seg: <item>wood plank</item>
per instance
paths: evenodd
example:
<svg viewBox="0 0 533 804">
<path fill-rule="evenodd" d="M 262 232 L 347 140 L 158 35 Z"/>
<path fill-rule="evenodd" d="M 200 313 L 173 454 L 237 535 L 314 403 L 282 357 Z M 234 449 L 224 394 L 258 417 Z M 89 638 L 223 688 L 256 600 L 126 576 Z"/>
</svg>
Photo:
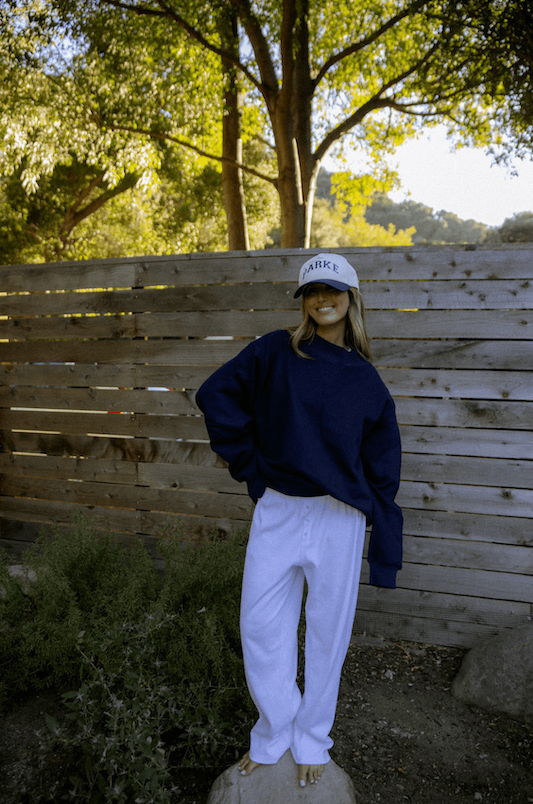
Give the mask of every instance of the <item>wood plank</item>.
<svg viewBox="0 0 533 804">
<path fill-rule="evenodd" d="M 289 281 L 296 276 L 303 261 L 319 251 L 315 249 L 285 249 L 207 254 L 202 253 L 151 257 L 47 263 L 43 265 L 5 266 L 0 268 L 1 285 L 7 291 L 22 291 L 61 289 L 65 288 L 145 286 L 151 284 L 191 284 L 200 276 L 205 283 L 238 282 L 262 282 L 266 276 L 272 281 Z M 519 245 L 513 244 L 508 246 L 475 246 L 428 246 L 355 248 L 334 250 L 351 260 L 361 279 L 414 278 L 526 278 L 531 278 L 531 249 L 529 244 Z"/>
<path fill-rule="evenodd" d="M 529 604 L 533 603 L 533 585 L 531 576 L 523 576 L 512 573 L 421 565 L 405 563 L 397 578 L 397 584 L 398 588 L 432 592 L 438 592 L 498 600 L 516 601 Z M 368 583 L 369 570 L 367 562 L 363 562 L 362 579 L 363 583 Z"/>
<path fill-rule="evenodd" d="M 336 249 L 336 253 L 342 253 L 356 268 L 361 279 L 414 278 L 421 279 L 434 277 L 445 278 L 531 278 L 530 247 L 518 248 L 514 245 L 508 248 L 478 247 L 473 251 L 466 251 L 465 246 L 421 246 L 394 248 Z M 200 274 L 205 282 L 217 284 L 221 282 L 262 282 L 266 276 L 272 281 L 290 281 L 296 276 L 302 263 L 318 250 L 298 250 L 265 250 L 254 252 L 229 252 L 213 255 L 198 254 L 190 255 L 189 264 L 185 263 L 182 256 L 177 259 L 168 257 L 147 266 L 148 281 L 159 284 L 189 283 Z M 144 276 L 137 276 L 137 284 L 145 284 L 147 280 Z M 169 276 L 169 266 L 178 276 Z M 168 260 L 168 268 L 163 260 Z"/>
<path fill-rule="evenodd" d="M 179 389 L 197 389 L 213 371 L 213 367 L 178 367 L 118 364 L 94 364 L 74 363 L 57 365 L 43 364 L 7 364 L 0 365 L 0 382 L 10 386 L 24 385 L 28 386 L 42 386 L 129 388 L 168 387 Z"/>
<path fill-rule="evenodd" d="M 400 429 L 403 451 L 413 453 L 442 454 L 518 459 L 530 459 L 533 454 L 533 433 L 528 431 L 516 431 L 500 429 L 493 429 L 426 426 L 402 425 Z"/>
<path fill-rule="evenodd" d="M 460 512 L 427 511 L 404 508 L 404 534 L 471 541 L 491 542 L 497 544 L 508 544 L 522 546 L 533 547 L 533 533 L 531 517 L 524 518 L 514 517 L 505 517 L 481 514 L 471 514 Z"/>
<path fill-rule="evenodd" d="M 214 368 L 221 365 L 239 353 L 250 341 L 239 340 L 231 341 L 170 339 L 136 340 L 54 341 L 35 341 L 0 343 L 0 362 L 42 362 L 44 346 L 48 362 L 117 363 L 156 363 L 171 366 L 186 366 L 210 365 Z"/>
<path fill-rule="evenodd" d="M 124 313 L 235 310 L 298 310 L 301 303 L 293 298 L 296 287 L 295 282 L 274 284 L 270 281 L 263 284 L 225 285 L 192 285 L 187 287 L 56 293 L 39 293 L 17 294 L 0 297 L 0 315 L 14 316 L 37 315 L 62 315 L 80 313 Z M 388 282 L 371 281 L 361 287 L 366 308 L 380 310 L 414 309 L 421 310 L 531 310 L 533 306 L 533 287 L 530 281 L 512 280 L 425 281 L 396 279 Z"/>
<path fill-rule="evenodd" d="M 131 287 L 135 282 L 135 262 L 129 260 L 103 260 L 75 261 L 24 265 L 0 266 L 0 285 L 4 291 L 13 292 L 30 292 L 52 290 L 62 290 L 83 288 L 122 287 Z"/>
<path fill-rule="evenodd" d="M 204 537 L 215 534 L 221 536 L 234 532 L 242 532 L 244 536 L 249 529 L 250 518 L 242 520 L 222 517 L 211 517 L 199 515 L 175 514 L 169 512 L 141 511 L 141 533 L 153 534 L 159 537 L 165 538 L 175 533 L 197 537 Z"/>
<path fill-rule="evenodd" d="M 454 539 L 414 537 L 406 536 L 404 540 L 404 561 L 409 564 L 414 564 L 449 567 L 460 567 L 473 570 L 478 569 L 497 572 L 504 568 L 506 572 L 526 576 L 533 576 L 533 554 L 533 550 L 528 546 L 504 545 L 478 541 L 467 542 Z M 531 577 L 531 593 L 533 602 L 533 577 Z"/>
<path fill-rule="evenodd" d="M 491 399 L 533 400 L 533 371 L 489 371 L 436 369 L 432 371 L 423 369 L 380 369 L 380 374 L 392 394 L 398 396 L 418 396 L 425 397 Z"/>
<path fill-rule="evenodd" d="M 502 341 L 432 340 L 422 341 L 403 339 L 373 339 L 371 345 L 374 364 L 379 368 L 396 367 L 401 368 L 450 369 L 457 370 L 462 369 L 481 370 L 486 369 L 531 371 L 531 345 L 529 341 Z"/>
<path fill-rule="evenodd" d="M 196 466 L 189 464 L 160 464 L 138 463 L 138 470 L 139 483 L 144 484 L 152 488 L 165 488 L 170 489 L 174 488 L 207 491 L 236 494 L 247 494 L 245 485 L 233 479 L 227 469 L 215 467 Z"/>
<path fill-rule="evenodd" d="M 112 315 L 50 316 L 46 317 L 36 316 L 15 317 L 0 320 L 0 338 L 12 340 L 32 340 L 52 338 L 69 339 L 137 337 L 135 316 L 130 314 L 114 314 Z"/>
<path fill-rule="evenodd" d="M 44 531 L 52 527 L 67 530 L 72 528 L 76 515 L 82 512 L 92 526 L 105 532 L 112 530 L 113 535 L 119 538 L 124 537 L 130 540 L 141 538 L 146 544 L 150 544 L 150 553 L 161 558 L 154 546 L 159 538 L 167 538 L 175 533 L 181 537 L 199 539 L 214 535 L 223 536 L 236 529 L 240 531 L 250 524 L 240 520 L 236 520 L 179 514 L 165 514 L 158 512 L 136 512 L 136 529 L 123 531 L 116 529 L 122 525 L 127 526 L 131 519 L 129 511 L 116 521 L 113 509 L 102 509 L 58 503 L 49 503 L 45 501 L 19 500 L 23 507 L 35 502 L 42 503 L 36 515 L 27 510 L 16 510 L 12 513 L 0 510 L 0 529 L 4 535 L 0 536 L 0 546 L 11 548 L 18 542 L 21 546 L 19 555 Z M 35 520 L 27 519 L 33 515 Z"/>
<path fill-rule="evenodd" d="M 398 504 L 404 508 L 412 508 L 424 510 L 488 514 L 505 517 L 520 517 L 531 518 L 533 510 L 533 490 L 493 487 L 471 486 L 443 483 L 425 483 L 409 481 L 402 481 L 397 499 Z"/>
<path fill-rule="evenodd" d="M 84 505 L 109 506 L 114 508 L 148 510 L 177 513 L 187 513 L 221 518 L 250 519 L 253 503 L 246 494 L 221 494 L 205 492 L 160 489 L 107 483 L 77 482 L 41 479 L 37 487 L 33 478 L 21 478 L 3 474 L 0 477 L 0 489 L 2 494 L 6 496 L 67 502 Z"/>
<path fill-rule="evenodd" d="M 205 445 L 178 442 L 174 439 L 158 439 L 125 437 L 93 436 L 46 433 L 37 433 L 2 430 L 0 434 L 0 442 L 6 451 L 109 458 L 163 463 L 184 462 L 182 450 L 204 449 L 199 464 L 203 461 L 205 465 L 225 465 L 223 461 Z M 401 431 L 405 460 L 411 460 L 407 454 L 434 455 L 456 455 L 519 459 L 523 459 L 533 454 L 533 434 L 516 431 L 482 430 L 477 429 L 416 427 L 404 426 Z"/>
<path fill-rule="evenodd" d="M 461 427 L 482 428 L 513 429 L 529 431 L 533 429 L 533 405 L 529 402 L 507 402 L 492 400 L 465 400 L 397 397 L 395 401 L 398 422 L 402 425 L 414 425 L 447 428 Z M 529 441 L 529 435 L 524 436 Z"/>
<path fill-rule="evenodd" d="M 37 409 L 23 410 L 0 409 L 0 428 L 5 430 L 50 431 L 62 433 L 121 436 L 125 435 L 164 438 L 209 440 L 202 416 L 177 416 L 134 413 L 113 414 L 89 412 L 48 412 Z M 487 402 L 447 400 L 423 400 L 400 398 L 396 400 L 398 421 L 402 425 L 419 425 L 440 428 L 469 427 L 496 428 L 500 430 L 504 425 L 510 429 L 533 430 L 533 404 L 526 402 Z M 530 443 L 530 436 L 526 434 L 525 439 Z"/>
<path fill-rule="evenodd" d="M 247 339 L 226 340 L 180 339 L 154 339 L 75 341 L 35 341 L 0 343 L 0 362 L 9 363 L 41 363 L 45 346 L 48 363 L 147 363 L 174 366 L 212 366 L 213 370 L 238 354 L 251 341 Z M 430 341 L 378 339 L 372 342 L 374 362 L 378 368 L 474 369 L 531 370 L 531 346 L 529 342 L 436 340 Z"/>
<path fill-rule="evenodd" d="M 467 456 L 447 456 L 417 455 L 404 453 L 402 461 L 402 479 L 407 480 L 452 483 L 481 486 L 498 486 L 504 479 L 507 486 L 511 488 L 533 489 L 533 460 L 522 461 L 490 458 L 478 458 Z"/>
<path fill-rule="evenodd" d="M 0 520 L 5 519 L 41 523 L 57 523 L 72 524 L 77 514 L 81 513 L 85 515 L 101 529 L 109 529 L 115 531 L 136 533 L 140 532 L 141 512 L 130 509 L 118 509 L 98 505 L 73 503 L 54 500 L 50 500 L 14 497 L 7 495 L 1 497 L 0 514 Z"/>
<path fill-rule="evenodd" d="M 36 456 L 0 454 L 0 472 L 15 477 L 40 479 L 45 478 L 125 484 L 133 485 L 139 482 L 138 477 L 137 466 L 135 462 L 107 459 L 80 459 L 72 457 Z"/>
<path fill-rule="evenodd" d="M 0 339 L 21 340 L 47 338 L 72 339 L 95 338 L 167 337 L 171 332 L 174 337 L 232 336 L 236 335 L 253 337 L 292 325 L 297 325 L 301 319 L 299 310 L 269 311 L 244 311 L 165 313 L 135 313 L 103 315 L 85 314 L 74 316 L 68 315 L 15 317 L 0 320 Z"/>
<path fill-rule="evenodd" d="M 379 613 L 362 609 L 357 611 L 354 626 L 354 634 L 361 633 L 377 635 L 394 640 L 402 640 L 426 644 L 456 647 L 470 648 L 504 631 L 503 627 L 486 625 L 475 623 L 457 623 L 448 621 L 444 619 L 440 620 L 426 619 L 411 615 L 403 615 L 391 613 Z"/>
<path fill-rule="evenodd" d="M 88 314 L 47 316 L 37 315 L 16 316 L 0 320 L 0 338 L 17 340 L 47 338 L 83 338 L 156 337 L 167 336 L 170 331 L 174 337 L 193 336 L 199 337 L 212 336 L 256 336 L 299 323 L 301 314 L 298 309 L 286 310 L 222 311 L 112 314 L 104 315 Z M 448 338 L 526 340 L 533 338 L 533 316 L 531 311 L 497 310 L 368 310 L 367 325 L 371 337 L 384 338 Z"/>
<path fill-rule="evenodd" d="M 293 298 L 295 285 L 265 283 L 264 285 L 230 285 L 222 286 L 194 285 L 187 287 L 138 288 L 130 290 L 113 290 L 80 292 L 20 294 L 0 297 L 0 315 L 17 316 L 38 316 L 94 313 L 100 315 L 104 312 L 117 314 L 126 313 L 178 313 L 198 311 L 300 310 L 300 300 Z"/>
<path fill-rule="evenodd" d="M 89 435 L 101 435 L 161 438 L 209 440 L 202 416 L 152 416 L 148 414 L 110 414 L 62 412 L 58 413 L 35 410 L 27 411 L 2 409 L 0 413 L 0 425 L 2 429 L 26 430 L 32 432 L 46 431 L 50 432 Z"/>
<path fill-rule="evenodd" d="M 533 339 L 533 313 L 529 310 L 462 310 L 458 309 L 438 310 L 380 310 L 374 309 L 367 312 L 366 320 L 368 331 L 371 337 L 380 338 L 439 338 L 527 340 Z"/>
<path fill-rule="evenodd" d="M 240 494 L 246 493 L 243 485 L 234 480 L 225 468 L 188 464 L 153 464 L 119 460 L 45 456 L 12 455 L 14 454 L 0 454 L 0 472 L 22 478 L 47 478 L 147 486 L 151 488 L 170 489 L 183 489 Z"/>
<path fill-rule="evenodd" d="M 194 401 L 194 393 L 174 390 L 160 391 L 119 389 L 115 390 L 64 388 L 55 388 L 3 386 L 0 390 L 0 408 L 9 407 L 39 408 L 50 410 L 94 411 L 140 413 L 196 414 L 200 412 Z"/>
<path fill-rule="evenodd" d="M 88 367 L 81 363 L 79 375 L 73 365 L 10 365 L 0 367 L 0 375 L 6 386 L 15 387 L 19 385 L 58 387 L 104 387 L 112 384 L 119 388 L 140 388 L 144 386 L 197 388 L 213 371 L 212 367 L 191 368 L 188 373 L 166 367 L 115 367 L 104 364 Z M 483 371 L 438 369 L 434 370 L 382 368 L 379 373 L 393 395 L 495 399 L 533 400 L 532 371 Z M 6 387 L 3 394 L 13 393 L 13 398 L 24 399 L 20 390 L 8 392 Z M 101 409 L 121 409 L 119 404 L 102 405 Z M 157 398 L 152 395 L 149 399 L 153 402 Z M 21 401 L 13 404 L 27 405 Z M 70 405 L 75 408 L 85 405 Z M 180 387 L 178 383 L 188 383 Z"/>
<path fill-rule="evenodd" d="M 530 604 L 515 601 L 495 600 L 485 598 L 419 591 L 398 588 L 393 590 L 362 584 L 359 590 L 358 607 L 378 612 L 408 615 L 414 612 L 421 618 L 440 620 L 445 619 L 456 622 L 469 623 L 473 621 L 480 624 L 503 627 L 515 627 L 530 616 Z"/>
<path fill-rule="evenodd" d="M 46 433 L 14 432 L 5 430 L 0 432 L 0 442 L 5 452 L 31 453 L 41 458 L 51 456 L 80 457 L 86 459 L 102 459 L 120 461 L 139 461 L 151 463 L 176 464 L 184 463 L 197 466 L 226 468 L 226 463 L 210 449 L 210 444 L 181 441 L 173 439 L 160 439 L 125 437 L 93 436 Z"/>
</svg>

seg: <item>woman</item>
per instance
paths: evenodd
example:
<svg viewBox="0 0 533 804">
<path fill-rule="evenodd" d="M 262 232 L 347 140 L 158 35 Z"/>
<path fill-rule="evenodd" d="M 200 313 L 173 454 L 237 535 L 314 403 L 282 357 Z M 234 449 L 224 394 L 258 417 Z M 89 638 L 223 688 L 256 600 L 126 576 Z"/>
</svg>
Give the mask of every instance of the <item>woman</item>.
<svg viewBox="0 0 533 804">
<path fill-rule="evenodd" d="M 247 483 L 249 494 L 256 503 L 245 562 L 241 608 L 241 633 L 247 684 L 260 716 L 251 733 L 250 749 L 238 765 L 246 776 L 259 764 L 275 764 L 289 748 L 299 768 L 300 785 L 319 781 L 333 743 L 329 736 L 334 719 L 342 668 L 350 640 L 356 607 L 366 523 L 373 524 L 368 553 L 371 584 L 394 588 L 397 569 L 401 568 L 402 514 L 394 499 L 399 485 L 400 442 L 393 401 L 371 362 L 357 273 L 341 255 L 320 254 L 303 263 L 295 297 L 302 296 L 302 323 L 296 329 L 275 331 L 254 341 L 207 380 L 197 394 L 197 403 L 204 413 L 213 450 L 226 460 L 233 478 Z M 297 634 L 305 579 L 307 583 L 304 696 L 297 687 Z"/>
</svg>

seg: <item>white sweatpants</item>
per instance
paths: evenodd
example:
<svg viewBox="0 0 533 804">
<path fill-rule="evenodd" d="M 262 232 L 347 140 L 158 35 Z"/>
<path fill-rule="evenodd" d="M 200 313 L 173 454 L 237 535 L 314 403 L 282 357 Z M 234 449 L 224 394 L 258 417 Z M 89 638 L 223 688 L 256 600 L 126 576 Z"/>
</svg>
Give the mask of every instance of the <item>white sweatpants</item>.
<svg viewBox="0 0 533 804">
<path fill-rule="evenodd" d="M 360 511 L 329 496 L 313 497 L 290 497 L 268 489 L 256 505 L 246 554 L 241 605 L 241 631 L 246 677 L 251 696 L 259 712 L 259 719 L 251 731 L 250 756 L 254 762 L 274 765 L 290 747 L 296 764 L 325 764 L 329 759 L 329 749 L 334 744 L 329 735 L 334 721 L 341 672 L 350 640 L 357 601 L 366 523 L 364 515 Z M 301 611 L 305 577 L 307 581 L 305 660 L 305 688 L 303 698 L 296 683 L 298 651 L 297 632 Z"/>
</svg>

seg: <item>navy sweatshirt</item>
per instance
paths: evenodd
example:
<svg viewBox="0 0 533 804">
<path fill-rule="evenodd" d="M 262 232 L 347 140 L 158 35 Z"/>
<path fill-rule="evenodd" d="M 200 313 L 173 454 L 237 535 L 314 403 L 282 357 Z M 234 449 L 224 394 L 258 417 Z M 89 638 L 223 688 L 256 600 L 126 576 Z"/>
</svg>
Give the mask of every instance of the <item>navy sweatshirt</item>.
<svg viewBox="0 0 533 804">
<path fill-rule="evenodd" d="M 311 343 L 301 342 L 300 347 L 312 360 L 296 356 L 290 344 L 290 334 L 285 330 L 278 330 L 253 341 L 243 351 L 208 378 L 198 391 L 196 401 L 204 415 L 213 450 L 227 461 L 230 472 L 237 481 L 246 481 L 251 499 L 258 500 L 268 487 L 290 496 L 312 496 L 329 495 L 363 512 L 372 528 L 368 553 L 370 584 L 395 588 L 396 571 L 402 566 L 402 512 L 394 500 L 399 485 L 401 447 L 393 400 L 375 368 L 357 353 L 332 344 L 317 335 Z"/>
</svg>

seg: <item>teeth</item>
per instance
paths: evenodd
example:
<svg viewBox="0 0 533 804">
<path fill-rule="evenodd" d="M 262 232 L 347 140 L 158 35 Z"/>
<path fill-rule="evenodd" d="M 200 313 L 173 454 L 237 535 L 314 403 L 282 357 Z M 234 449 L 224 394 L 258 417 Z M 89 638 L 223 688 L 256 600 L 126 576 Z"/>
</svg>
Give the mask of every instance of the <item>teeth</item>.
<svg viewBox="0 0 533 804">
<path fill-rule="evenodd" d="M 320 312 L 329 311 L 333 309 L 333 307 L 329 306 L 331 307 L 326 307 L 318 308 L 319 313 Z"/>
</svg>

